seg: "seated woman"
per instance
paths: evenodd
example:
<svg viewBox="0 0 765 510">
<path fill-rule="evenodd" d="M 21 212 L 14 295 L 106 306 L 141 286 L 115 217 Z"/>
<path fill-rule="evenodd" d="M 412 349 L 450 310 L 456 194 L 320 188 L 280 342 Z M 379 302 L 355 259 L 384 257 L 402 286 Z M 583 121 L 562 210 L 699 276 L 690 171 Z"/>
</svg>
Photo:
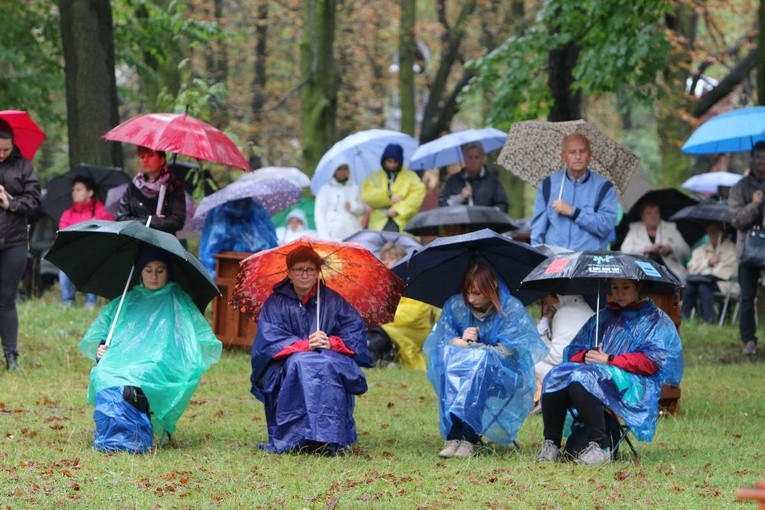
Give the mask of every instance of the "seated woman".
<svg viewBox="0 0 765 510">
<path fill-rule="evenodd" d="M 603 345 L 594 349 L 596 316 L 592 316 L 564 351 L 565 362 L 553 368 L 544 379 L 542 401 L 544 441 L 538 460 L 552 462 L 558 461 L 565 418 L 569 408 L 575 408 L 588 434 L 588 446 L 578 454 L 577 461 L 587 465 L 596 465 L 611 461 L 611 445 L 606 433 L 604 407 L 609 408 L 624 421 L 640 441 L 651 441 L 654 433 L 659 410 L 658 403 L 662 383 L 678 385 L 682 375 L 683 365 L 681 341 L 673 321 L 649 299 L 640 300 L 640 283 L 632 280 L 612 279 L 611 284 L 612 302 L 599 313 L 599 333 Z"/>
<path fill-rule="evenodd" d="M 110 346 L 104 344 L 120 301 L 116 299 L 104 306 L 79 345 L 79 351 L 98 363 L 90 372 L 88 395 L 89 403 L 95 406 L 94 418 L 96 427 L 93 448 L 104 451 L 125 451 L 140 453 L 148 451 L 153 444 L 152 431 L 162 439 L 175 432 L 177 422 L 186 408 L 205 370 L 220 359 L 222 345 L 187 293 L 175 282 L 170 281 L 169 255 L 160 249 L 148 248 L 141 253 L 136 264 L 141 283 L 126 293 Z"/>
<path fill-rule="evenodd" d="M 429 361 L 427 374 L 439 398 L 440 410 L 440 431 L 446 442 L 438 456 L 464 458 L 471 457 L 481 435 L 500 444 L 509 444 L 515 439 L 517 432 L 534 405 L 535 378 L 533 365 L 547 355 L 547 349 L 542 342 L 528 313 L 521 302 L 511 295 L 505 284 L 499 280 L 491 267 L 476 263 L 465 272 L 461 284 L 461 293 L 450 297 L 444 304 L 442 315 L 423 347 Z"/>
<path fill-rule="evenodd" d="M 357 439 L 353 414 L 354 396 L 367 392 L 367 384 L 361 366 L 370 367 L 372 363 L 367 347 L 364 322 L 356 310 L 338 294 L 317 280 L 322 258 L 308 246 L 297 246 L 287 256 L 288 277 L 273 287 L 273 292 L 263 305 L 258 320 L 258 329 L 252 350 L 251 392 L 264 404 L 268 431 L 268 443 L 262 448 L 275 453 L 294 451 L 320 452 L 334 455 L 341 454 Z M 320 299 L 320 319 L 317 325 L 317 303 Z"/>
<path fill-rule="evenodd" d="M 674 223 L 662 220 L 659 205 L 654 203 L 645 203 L 641 205 L 640 212 L 641 222 L 630 223 L 628 232 L 620 248 L 622 252 L 633 255 L 641 255 L 646 256 L 668 267 L 684 284 L 686 276 L 686 270 L 681 261 L 688 256 L 690 249 Z"/>
</svg>

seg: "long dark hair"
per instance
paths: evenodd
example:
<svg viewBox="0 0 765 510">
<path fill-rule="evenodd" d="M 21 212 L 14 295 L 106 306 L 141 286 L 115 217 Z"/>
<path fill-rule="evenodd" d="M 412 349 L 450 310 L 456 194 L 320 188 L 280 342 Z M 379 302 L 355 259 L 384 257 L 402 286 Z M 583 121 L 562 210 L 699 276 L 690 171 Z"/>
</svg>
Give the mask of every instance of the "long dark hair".
<svg viewBox="0 0 765 510">
<path fill-rule="evenodd" d="M 487 297 L 495 311 L 502 313 L 502 310 L 499 297 L 499 287 L 495 271 L 489 266 L 481 263 L 477 263 L 468 268 L 464 275 L 460 287 L 465 303 L 468 303 L 467 293 L 472 289 L 475 289 L 483 295 Z"/>
</svg>

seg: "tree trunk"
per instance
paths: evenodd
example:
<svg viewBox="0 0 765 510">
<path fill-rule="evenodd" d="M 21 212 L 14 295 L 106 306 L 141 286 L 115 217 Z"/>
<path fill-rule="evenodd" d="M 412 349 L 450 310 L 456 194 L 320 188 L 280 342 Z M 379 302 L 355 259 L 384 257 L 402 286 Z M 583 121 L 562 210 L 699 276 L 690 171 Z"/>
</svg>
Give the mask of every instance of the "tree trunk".
<svg viewBox="0 0 765 510">
<path fill-rule="evenodd" d="M 110 166 L 122 166 L 122 156 L 119 144 L 103 142 L 100 136 L 119 123 L 117 93 L 114 69 L 114 44 L 111 6 L 109 0 L 60 0 L 61 33 L 65 63 L 65 74 L 70 167 L 82 163 Z"/>
<path fill-rule="evenodd" d="M 579 47 L 573 43 L 569 43 L 561 48 L 551 51 L 549 55 L 548 83 L 553 100 L 548 116 L 548 120 L 557 122 L 564 121 L 576 120 L 581 118 L 581 109 L 582 95 L 580 90 L 573 90 L 572 85 L 574 81 L 573 73 L 580 51 Z"/>
<path fill-rule="evenodd" d="M 401 17 L 399 39 L 399 77 L 401 120 L 401 132 L 411 135 L 415 135 L 415 102 L 414 67 L 415 40 L 416 0 L 401 0 Z"/>
<path fill-rule="evenodd" d="M 302 139 L 304 168 L 307 174 L 312 175 L 318 161 L 335 141 L 335 121 L 337 106 L 337 95 L 338 81 L 334 66 L 333 52 L 336 0 L 304 0 L 304 27 L 301 43 L 301 64 L 303 83 L 301 94 L 301 107 Z"/>
<path fill-rule="evenodd" d="M 455 88 L 450 94 L 446 92 L 448 78 L 452 68 L 458 57 L 460 45 L 465 34 L 465 26 L 477 4 L 477 0 L 471 0 L 464 3 L 453 27 L 444 27 L 448 30 L 444 36 L 444 46 L 437 72 L 430 87 L 428 100 L 424 109 L 420 140 L 423 143 L 436 139 L 443 131 L 448 129 L 452 119 L 457 110 L 456 98 L 459 92 L 470 80 L 472 73 L 465 72 L 458 85 L 459 89 Z"/>
<path fill-rule="evenodd" d="M 253 115 L 252 119 L 251 140 L 257 147 L 260 143 L 259 134 L 261 130 L 257 128 L 261 124 L 263 116 L 262 112 L 267 98 L 266 89 L 267 81 L 266 66 L 268 53 L 267 49 L 268 27 L 269 0 L 259 0 L 257 7 L 257 13 L 255 23 L 255 44 L 254 48 L 253 83 L 254 92 L 251 107 Z M 253 151 L 248 160 L 253 169 L 262 167 L 262 159 L 258 151 Z"/>
<path fill-rule="evenodd" d="M 757 105 L 765 105 L 765 19 L 765 0 L 761 0 L 759 4 L 758 14 L 759 22 L 759 29 L 757 39 L 757 45 L 758 49 L 757 58 L 757 78 L 756 82 L 758 98 Z"/>
<path fill-rule="evenodd" d="M 228 55 L 225 41 L 213 41 L 208 47 L 207 53 L 208 61 L 207 66 L 210 79 L 217 83 L 226 84 L 228 76 Z M 221 127 L 228 125 L 229 121 L 228 112 L 226 108 L 220 108 L 223 105 L 217 104 L 211 110 L 211 123 L 216 126 Z M 216 22 L 221 25 L 225 25 L 224 8 L 225 0 L 214 0 L 213 5 L 213 15 Z"/>
</svg>

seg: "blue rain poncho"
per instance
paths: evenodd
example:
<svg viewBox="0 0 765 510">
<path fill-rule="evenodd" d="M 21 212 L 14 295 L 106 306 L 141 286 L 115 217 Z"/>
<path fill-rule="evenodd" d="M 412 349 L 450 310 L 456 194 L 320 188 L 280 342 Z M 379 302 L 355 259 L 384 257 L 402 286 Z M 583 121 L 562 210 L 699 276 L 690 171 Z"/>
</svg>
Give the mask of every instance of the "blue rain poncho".
<svg viewBox="0 0 765 510">
<path fill-rule="evenodd" d="M 274 292 L 265 302 L 259 316 L 257 333 L 252 352 L 252 392 L 264 405 L 268 431 L 268 444 L 263 446 L 268 451 L 282 453 L 303 445 L 308 441 L 330 444 L 331 449 L 342 450 L 354 442 L 357 436 L 353 414 L 354 396 L 367 392 L 367 383 L 360 366 L 371 367 L 372 361 L 367 349 L 365 325 L 357 311 L 337 293 L 321 284 L 320 293 L 320 329 L 330 336 L 338 336 L 356 355 L 350 356 L 331 350 L 297 352 L 284 359 L 272 360 L 273 356 L 299 340 L 305 339 L 316 330 L 316 295 L 312 296 L 305 305 L 298 298 L 288 278 L 274 287 Z"/>
<path fill-rule="evenodd" d="M 277 246 L 277 239 L 275 229 L 270 217 L 262 205 L 251 199 L 245 198 L 227 202 L 216 207 L 209 211 L 205 219 L 200 241 L 199 252 L 199 260 L 212 276 L 215 277 L 215 255 L 224 251 L 229 251 L 253 253 L 272 248 Z"/>
<path fill-rule="evenodd" d="M 148 399 L 155 433 L 160 436 L 165 431 L 172 434 L 175 430 L 176 423 L 186 408 L 205 370 L 220 359 L 222 346 L 190 297 L 175 282 L 169 282 L 159 290 L 149 290 L 139 285 L 126 294 L 110 346 L 104 356 L 91 371 L 87 397 L 91 405 L 96 405 L 96 394 L 107 388 L 133 386 L 141 388 Z M 86 333 L 78 347 L 83 354 L 94 360 L 99 343 L 106 339 L 120 300 L 116 299 L 106 305 Z"/>
<path fill-rule="evenodd" d="M 595 363 L 589 364 L 566 362 L 553 368 L 543 382 L 543 393 L 555 392 L 563 389 L 575 382 L 579 383 L 605 406 L 621 417 L 640 441 L 651 441 L 654 435 L 659 409 L 658 402 L 662 384 L 678 386 L 682 377 L 683 367 L 682 344 L 675 325 L 669 317 L 650 300 L 645 300 L 633 308 L 615 309 L 608 307 L 600 311 L 599 335 L 603 344 L 603 352 L 614 355 L 640 352 L 659 367 L 659 371 L 650 377 L 628 372 L 615 366 Z M 594 348 L 596 316 L 592 316 L 564 351 L 564 360 L 583 350 Z"/>
<path fill-rule="evenodd" d="M 450 297 L 444 305 L 440 319 L 422 347 L 429 360 L 427 374 L 439 398 L 440 404 L 440 430 L 445 439 L 452 427 L 452 415 L 456 416 L 478 433 L 495 442 L 507 445 L 514 440 L 519 429 L 534 405 L 535 379 L 533 366 L 547 355 L 548 349 L 541 340 L 531 319 L 521 302 L 512 296 L 506 286 L 500 281 L 499 297 L 504 314 L 492 312 L 482 320 L 477 319 L 460 294 Z M 466 327 L 479 326 L 479 340 L 474 347 L 458 347 L 449 344 L 455 338 L 460 338 Z"/>
</svg>

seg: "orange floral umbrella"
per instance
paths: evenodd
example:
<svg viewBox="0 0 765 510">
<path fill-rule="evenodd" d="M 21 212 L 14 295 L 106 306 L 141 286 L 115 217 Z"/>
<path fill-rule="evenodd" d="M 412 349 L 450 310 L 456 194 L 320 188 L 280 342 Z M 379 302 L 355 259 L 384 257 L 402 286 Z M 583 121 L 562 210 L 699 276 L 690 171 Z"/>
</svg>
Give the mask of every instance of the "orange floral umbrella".
<svg viewBox="0 0 765 510">
<path fill-rule="evenodd" d="M 254 254 L 241 262 L 233 297 L 233 303 L 243 313 L 256 320 L 264 303 L 272 293 L 274 286 L 288 276 L 286 260 L 289 253 L 301 246 L 309 246 L 324 260 L 320 269 L 321 278 L 327 286 L 339 294 L 358 311 L 368 326 L 374 326 L 392 321 L 402 292 L 405 286 L 403 280 L 393 273 L 368 250 L 360 244 L 319 240 L 304 236 L 288 244 Z"/>
</svg>

